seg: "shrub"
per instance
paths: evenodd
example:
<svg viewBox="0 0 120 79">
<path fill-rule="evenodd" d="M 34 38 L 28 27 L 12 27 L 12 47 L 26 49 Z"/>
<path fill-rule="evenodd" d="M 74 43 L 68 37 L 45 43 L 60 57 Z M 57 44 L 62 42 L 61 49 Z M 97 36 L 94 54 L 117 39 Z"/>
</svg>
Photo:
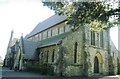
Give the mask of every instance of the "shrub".
<svg viewBox="0 0 120 79">
<path fill-rule="evenodd" d="M 51 64 L 45 63 L 43 64 L 42 64 L 38 66 L 27 67 L 26 71 L 39 73 L 45 75 L 54 75 L 54 68 Z"/>
</svg>

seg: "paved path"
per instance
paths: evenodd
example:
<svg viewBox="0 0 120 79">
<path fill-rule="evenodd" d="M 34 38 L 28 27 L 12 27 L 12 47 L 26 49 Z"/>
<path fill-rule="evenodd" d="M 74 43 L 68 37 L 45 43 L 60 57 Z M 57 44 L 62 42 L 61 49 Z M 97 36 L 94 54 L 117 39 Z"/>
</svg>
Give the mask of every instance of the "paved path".
<svg viewBox="0 0 120 79">
<path fill-rule="evenodd" d="M 12 70 L 9 70 L 8 68 L 2 68 L 2 79 L 120 79 L 120 78 L 118 78 L 118 76 L 92 77 L 91 78 L 88 78 L 88 77 L 55 77 L 55 76 L 45 76 L 45 75 L 41 75 L 36 73 L 30 73 L 30 72 L 19 72 L 19 71 L 16 72 Z M 1 67 L 0 68 L 1 69 Z M 120 76 L 120 75 L 119 76 Z"/>
</svg>

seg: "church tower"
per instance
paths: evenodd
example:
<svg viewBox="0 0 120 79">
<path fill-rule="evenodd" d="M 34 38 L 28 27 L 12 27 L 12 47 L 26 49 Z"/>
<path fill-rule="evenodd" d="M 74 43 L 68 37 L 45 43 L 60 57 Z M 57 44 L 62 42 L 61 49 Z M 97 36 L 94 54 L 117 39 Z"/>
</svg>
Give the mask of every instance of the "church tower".
<svg viewBox="0 0 120 79">
<path fill-rule="evenodd" d="M 12 50 L 10 50 L 12 38 L 13 38 L 13 33 L 14 33 L 12 29 L 11 33 L 10 38 L 8 43 L 7 52 L 5 56 L 5 57 L 4 61 L 3 66 L 8 66 L 9 64 L 10 52 Z"/>
<path fill-rule="evenodd" d="M 11 29 L 11 34 L 8 45 L 7 50 L 10 46 L 10 44 L 12 40 L 14 31 L 12 30 Z"/>
</svg>

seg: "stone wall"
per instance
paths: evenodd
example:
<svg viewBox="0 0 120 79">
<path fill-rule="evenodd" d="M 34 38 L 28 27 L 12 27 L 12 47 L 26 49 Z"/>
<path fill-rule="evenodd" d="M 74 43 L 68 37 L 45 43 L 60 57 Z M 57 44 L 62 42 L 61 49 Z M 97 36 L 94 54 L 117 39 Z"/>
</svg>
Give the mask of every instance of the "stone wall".
<svg viewBox="0 0 120 79">
<path fill-rule="evenodd" d="M 110 46 L 111 44 L 111 55 L 113 66 L 112 68 L 115 70 L 111 71 L 114 73 L 112 74 L 117 74 L 118 73 L 118 69 L 119 65 L 118 64 L 119 52 L 111 40 L 109 41 L 111 41 Z"/>
<path fill-rule="evenodd" d="M 68 76 L 79 76 L 83 74 L 83 60 L 85 59 L 82 59 L 83 47 L 83 28 L 82 27 L 80 28 L 76 31 L 75 32 L 71 32 L 71 34 L 65 38 L 62 42 L 62 45 L 65 49 L 66 47 L 66 52 L 64 54 L 65 68 L 64 73 L 63 71 L 63 75 Z M 74 55 L 75 47 L 75 43 L 77 43 L 77 51 L 76 64 L 74 61 Z"/>
<path fill-rule="evenodd" d="M 50 46 L 41 48 L 39 50 L 39 62 L 44 62 L 42 63 L 46 62 L 52 64 L 54 64 L 57 58 L 57 46 L 55 44 L 54 46 Z M 52 63 L 52 56 L 54 50 L 54 61 Z M 48 61 L 47 58 L 47 54 L 48 56 Z M 48 55 L 47 53 L 48 51 Z"/>
<path fill-rule="evenodd" d="M 40 54 L 39 57 L 39 63 L 43 63 L 45 62 L 51 64 L 54 68 L 54 72 L 56 75 L 69 76 L 91 76 L 95 75 L 94 69 L 95 65 L 94 66 L 95 61 L 95 57 L 99 58 L 98 59 L 99 65 L 99 73 L 97 74 L 104 75 L 108 75 L 110 71 L 109 70 L 109 55 L 110 57 L 108 50 L 109 49 L 111 49 L 110 52 L 110 54 L 111 54 L 112 51 L 117 52 L 112 49 L 108 47 L 111 47 L 107 45 L 110 40 L 108 40 L 108 32 L 104 30 L 103 33 L 103 41 L 104 45 L 102 48 L 100 45 L 100 40 L 99 33 L 96 33 L 95 36 L 95 45 L 91 45 L 91 32 L 89 27 L 87 26 L 84 27 L 81 27 L 75 31 L 70 31 L 69 35 L 65 37 L 60 45 L 56 45 L 44 47 L 39 49 Z M 113 73 L 116 74 L 117 70 L 117 62 L 116 57 L 117 57 L 116 53 L 115 53 L 112 61 L 114 65 L 113 64 L 114 70 L 113 68 Z M 52 58 L 53 50 L 55 50 L 54 61 L 55 62 L 52 62 Z M 77 43 L 77 49 L 75 50 L 75 43 Z M 76 50 L 76 62 L 75 59 L 75 52 Z"/>
<path fill-rule="evenodd" d="M 107 38 L 108 39 L 107 35 L 108 33 L 105 29 L 103 32 L 104 47 L 100 47 L 99 43 L 100 43 L 96 37 L 95 42 L 96 40 L 96 44 L 95 46 L 91 45 L 90 44 L 91 39 L 90 41 L 91 36 L 90 35 L 90 31 L 89 27 L 85 27 L 83 28 L 82 27 L 77 30 L 78 31 L 73 32 L 67 37 L 63 40 L 62 46 L 67 49 L 67 50 L 64 55 L 65 65 L 64 75 L 69 76 L 78 76 L 85 75 L 90 76 L 94 75 L 94 59 L 97 54 L 99 54 L 101 57 L 102 58 L 98 57 L 99 63 L 100 61 L 99 70 L 99 74 L 103 75 L 107 75 L 109 74 L 108 57 L 109 57 L 108 52 L 108 46 L 107 48 L 108 43 L 110 40 L 108 42 Z M 78 43 L 77 56 L 77 63 L 74 63 L 74 45 L 76 41 Z M 116 69 L 117 71 L 116 67 L 117 63 L 115 62 L 117 62 L 115 57 L 117 57 L 115 54 L 113 62 L 114 66 L 115 67 L 113 71 L 115 71 L 112 73 L 116 74 Z M 96 36 L 97 37 L 97 33 Z M 85 48 L 84 46 L 85 44 Z M 85 31 L 84 29 L 85 28 Z M 111 50 L 112 52 L 112 49 Z"/>
<path fill-rule="evenodd" d="M 89 66 L 89 70 L 91 71 L 87 72 L 92 75 L 94 75 L 94 62 L 95 64 L 94 60 L 95 62 L 95 56 L 97 56 L 99 61 L 99 65 L 100 63 L 99 68 L 99 73 L 103 75 L 107 75 L 108 73 L 108 52 L 104 50 L 93 47 L 87 47 L 87 52 L 89 52 L 89 56 L 88 56 L 90 64 L 92 65 Z M 99 54 L 99 55 L 98 56 L 98 54 Z"/>
</svg>

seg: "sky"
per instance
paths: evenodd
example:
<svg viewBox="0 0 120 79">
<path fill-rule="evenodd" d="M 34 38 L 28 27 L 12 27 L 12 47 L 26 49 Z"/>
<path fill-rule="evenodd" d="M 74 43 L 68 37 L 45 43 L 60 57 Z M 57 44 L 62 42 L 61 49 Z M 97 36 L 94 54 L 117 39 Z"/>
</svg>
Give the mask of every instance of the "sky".
<svg viewBox="0 0 120 79">
<path fill-rule="evenodd" d="M 15 30 L 14 31 L 13 37 L 17 38 L 21 38 L 20 37 L 22 34 L 23 32 L 23 36 L 24 36 L 30 33 L 35 27 L 39 22 L 41 22 L 54 14 L 54 11 L 53 11 L 46 7 L 44 6 L 43 8 L 43 4 L 39 1 L 41 0 L 0 0 L 0 57 L 1 55 L 3 60 L 6 53 L 7 46 L 9 41 L 11 30 Z"/>
<path fill-rule="evenodd" d="M 43 21 L 49 17 L 53 15 L 54 15 L 54 11 L 53 11 L 48 8 L 44 6 L 43 5 L 40 1 L 41 0 L 0 0 L 0 56 L 1 56 L 3 60 L 6 53 L 7 46 L 9 41 L 11 30 L 15 30 L 14 31 L 13 37 L 17 38 L 21 38 L 20 37 L 22 34 L 23 32 L 23 36 L 25 36 L 31 32 L 36 26 L 38 23 Z M 112 27 L 111 35 L 112 39 L 116 46 L 117 46 L 118 42 L 117 41 L 118 37 L 117 39 L 118 34 L 117 31 L 117 27 L 113 28 Z"/>
</svg>

